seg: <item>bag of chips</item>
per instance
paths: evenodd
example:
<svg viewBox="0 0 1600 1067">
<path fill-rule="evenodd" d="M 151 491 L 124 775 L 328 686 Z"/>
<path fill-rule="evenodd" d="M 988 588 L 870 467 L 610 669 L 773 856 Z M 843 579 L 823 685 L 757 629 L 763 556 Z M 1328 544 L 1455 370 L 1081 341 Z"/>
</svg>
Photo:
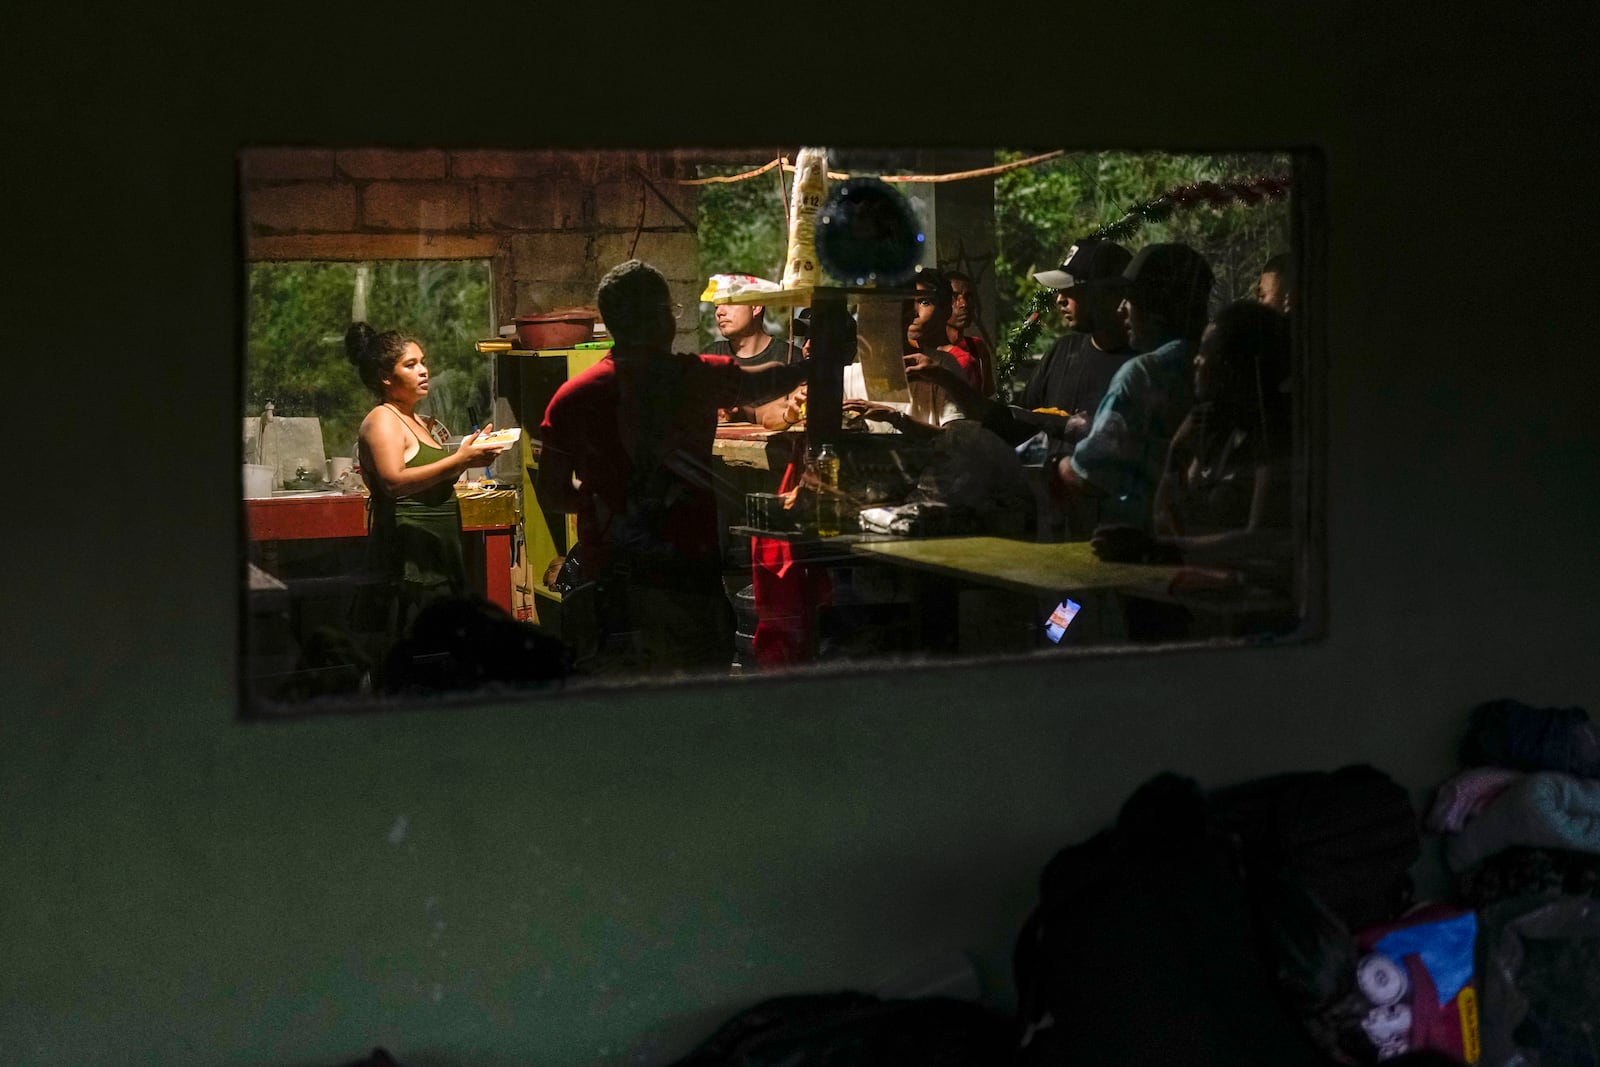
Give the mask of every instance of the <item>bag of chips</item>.
<svg viewBox="0 0 1600 1067">
<path fill-rule="evenodd" d="M 779 292 L 783 288 L 777 283 L 748 274 L 715 274 L 710 277 L 707 286 L 698 299 L 702 301 L 715 303 L 750 292 Z"/>
<path fill-rule="evenodd" d="M 820 148 L 801 148 L 797 156 L 795 178 L 790 201 L 789 238 L 783 285 L 785 289 L 813 289 L 819 282 L 816 248 L 816 216 L 827 195 L 827 160 L 825 150 Z"/>
</svg>

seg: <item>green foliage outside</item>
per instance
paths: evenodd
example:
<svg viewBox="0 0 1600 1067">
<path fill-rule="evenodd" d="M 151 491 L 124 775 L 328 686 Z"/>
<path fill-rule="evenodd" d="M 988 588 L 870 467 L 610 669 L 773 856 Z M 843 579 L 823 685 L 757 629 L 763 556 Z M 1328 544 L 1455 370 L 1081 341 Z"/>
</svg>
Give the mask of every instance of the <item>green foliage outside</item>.
<svg viewBox="0 0 1600 1067">
<path fill-rule="evenodd" d="M 788 222 L 784 199 L 794 176 L 786 174 L 780 190 L 777 167 L 763 175 L 737 182 L 709 184 L 699 187 L 699 269 L 702 280 L 719 273 L 748 273 L 776 282 L 782 281 L 787 255 Z M 708 304 L 700 308 L 700 331 L 702 339 L 714 340 L 719 336 Z M 699 170 L 699 177 L 728 176 L 750 168 L 706 165 Z"/>
<path fill-rule="evenodd" d="M 342 339 L 356 305 L 358 281 L 365 289 L 366 320 L 377 329 L 400 329 L 420 337 L 432 372 L 433 394 L 423 408 L 459 435 L 490 415 L 492 362 L 474 350 L 473 341 L 493 334 L 489 263 L 482 261 L 384 261 L 375 263 L 269 262 L 250 265 L 244 413 L 256 415 L 271 398 L 279 415 L 319 416 L 329 455 L 344 455 L 372 401 L 345 357 Z M 1205 180 L 1220 182 L 1289 170 L 1284 156 L 1102 152 L 1077 153 L 999 174 L 995 180 L 997 354 L 1001 357 L 1039 289 L 1031 274 L 1057 265 L 1073 242 L 1121 219 L 1133 207 L 1175 187 Z M 1126 244 L 1132 250 L 1155 241 L 1185 241 L 1206 255 L 1217 277 L 1214 304 L 1251 295 L 1260 267 L 1272 253 L 1289 250 L 1291 235 L 1287 200 L 1180 209 L 1163 221 L 1146 223 Z M 700 186 L 700 276 L 738 270 L 780 281 L 787 249 L 787 219 L 775 170 L 745 181 Z M 1044 352 L 1059 333 L 1059 322 L 1050 314 L 1029 351 Z M 701 338 L 717 337 L 708 306 L 701 307 Z M 999 150 L 997 163 L 1023 158 L 1036 151 Z M 738 167 L 704 167 L 701 176 L 737 173 Z"/>
<path fill-rule="evenodd" d="M 1203 181 L 1225 182 L 1290 171 L 1288 156 L 1259 154 L 1205 155 L 1103 152 L 1070 154 L 1044 163 L 1003 172 L 995 180 L 999 344 L 1001 349 L 1027 314 L 1034 295 L 1041 288 L 1031 275 L 1057 266 L 1075 241 L 1123 218 L 1132 208 L 1174 188 Z M 1216 278 L 1212 310 L 1232 300 L 1252 297 L 1261 267 L 1272 254 L 1290 250 L 1291 226 L 1288 199 L 1221 206 L 1202 205 L 1176 210 L 1164 221 L 1144 223 L 1132 237 L 1120 242 L 1132 252 L 1149 243 L 1178 242 L 1190 245 L 1207 257 Z M 1061 330 L 1058 319 L 1049 315 L 1031 351 L 1044 352 Z M 1026 157 L 1038 152 L 1001 150 L 995 155 L 999 164 Z"/>
<path fill-rule="evenodd" d="M 1165 153 L 1081 152 L 1001 173 L 995 177 L 995 202 L 998 353 L 1003 359 L 1007 342 L 1027 314 L 1039 287 L 1032 274 L 1057 266 L 1073 243 L 1106 225 L 1120 221 L 1133 207 L 1176 187 L 1207 181 L 1223 182 L 1290 171 L 1288 156 L 1259 154 L 1183 155 Z M 1215 274 L 1214 309 L 1231 300 L 1252 296 L 1261 265 L 1274 253 L 1290 249 L 1291 227 L 1288 200 L 1220 206 L 1201 205 L 1174 211 L 1165 221 L 1145 223 L 1124 245 L 1132 251 L 1154 242 L 1184 242 L 1206 255 Z M 780 281 L 787 248 L 787 220 L 772 172 L 745 181 L 701 186 L 699 226 L 701 274 L 742 270 Z M 1051 314 L 1029 350 L 1043 353 L 1060 333 L 1059 321 Z M 996 150 L 997 164 L 1038 155 L 1040 150 Z M 702 335 L 715 337 L 710 315 L 702 308 Z M 739 168 L 706 168 L 700 175 L 737 173 Z"/>
<path fill-rule="evenodd" d="M 430 370 L 430 396 L 420 410 L 443 421 L 454 435 L 468 433 L 473 422 L 490 418 L 492 392 L 492 361 L 474 350 L 474 342 L 493 334 L 489 268 L 487 261 L 387 261 L 363 264 L 336 262 L 267 262 L 250 264 L 248 284 L 248 333 L 244 387 L 244 414 L 258 414 L 270 398 L 278 415 L 319 417 L 328 456 L 347 455 L 363 417 L 375 403 L 346 357 L 343 337 L 356 311 L 358 283 L 365 291 L 365 320 L 377 330 L 399 329 L 419 338 Z"/>
</svg>

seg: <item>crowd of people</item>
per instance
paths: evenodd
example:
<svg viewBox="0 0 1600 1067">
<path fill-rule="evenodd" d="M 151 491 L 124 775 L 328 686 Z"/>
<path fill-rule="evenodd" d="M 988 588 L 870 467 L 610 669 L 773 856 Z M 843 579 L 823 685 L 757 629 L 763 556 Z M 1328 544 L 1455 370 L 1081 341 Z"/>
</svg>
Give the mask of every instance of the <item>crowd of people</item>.
<svg viewBox="0 0 1600 1067">
<path fill-rule="evenodd" d="M 1214 277 L 1205 257 L 1184 244 L 1156 243 L 1133 252 L 1109 240 L 1088 240 L 1072 248 L 1058 268 L 1034 276 L 1051 291 L 1066 332 L 1039 358 L 1019 390 L 1003 396 L 992 348 L 977 333 L 977 293 L 969 275 L 920 267 L 903 308 L 903 363 L 909 402 L 889 403 L 865 397 L 859 367 L 845 367 L 845 419 L 924 439 L 978 428 L 1044 467 L 1051 514 L 1037 526 L 1040 538 L 1087 541 L 1102 560 L 1200 563 L 1287 587 L 1293 553 L 1290 316 L 1295 290 L 1291 258 L 1276 255 L 1265 264 L 1254 299 L 1228 303 L 1210 315 Z M 614 343 L 604 358 L 557 389 L 536 432 L 538 507 L 576 515 L 577 540 L 568 553 L 563 631 L 579 670 L 723 670 L 732 660 L 734 617 L 723 579 L 727 513 L 736 508 L 712 460 L 718 422 L 743 421 L 783 430 L 803 423 L 817 330 L 834 330 L 826 351 L 853 361 L 858 346 L 853 323 L 812 322 L 809 308 L 791 320 L 793 343 L 767 328 L 764 306 L 725 304 L 714 309 L 718 338 L 702 353 L 673 353 L 681 314 L 660 271 L 633 259 L 605 273 L 595 301 Z M 352 361 L 380 401 L 361 426 L 359 462 L 373 499 L 368 590 L 358 611 L 397 640 L 430 601 L 466 593 L 452 484 L 464 468 L 483 465 L 501 448 L 475 433 L 449 453 L 415 409 L 429 389 L 420 341 L 355 324 L 346 339 Z"/>
<path fill-rule="evenodd" d="M 980 386 L 981 374 L 969 369 L 950 322 L 956 302 L 949 276 L 933 269 L 917 272 L 918 297 L 908 307 L 905 367 L 913 398 L 908 410 L 869 401 L 849 401 L 850 408 L 909 433 L 935 434 L 958 419 L 975 420 L 1013 446 L 1041 444 L 1051 469 L 1050 486 L 1065 539 L 1090 540 L 1103 559 L 1284 563 L 1290 555 L 1291 385 L 1289 310 L 1294 295 L 1291 259 L 1274 255 L 1263 268 L 1255 299 L 1230 302 L 1210 316 L 1214 276 L 1204 257 L 1186 244 L 1154 243 L 1134 253 L 1103 239 L 1073 247 L 1059 268 L 1035 275 L 1051 291 L 1067 332 L 1044 354 L 1013 401 Z M 928 343 L 948 327 L 951 343 Z"/>
</svg>

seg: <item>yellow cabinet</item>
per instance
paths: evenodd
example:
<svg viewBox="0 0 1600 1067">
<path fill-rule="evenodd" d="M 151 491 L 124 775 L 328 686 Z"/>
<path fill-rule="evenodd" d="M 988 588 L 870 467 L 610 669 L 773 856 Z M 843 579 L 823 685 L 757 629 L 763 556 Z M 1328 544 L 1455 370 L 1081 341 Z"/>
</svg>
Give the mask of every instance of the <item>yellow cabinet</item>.
<svg viewBox="0 0 1600 1067">
<path fill-rule="evenodd" d="M 520 570 L 518 604 L 531 606 L 536 622 L 539 610 L 550 598 L 532 595 L 535 588 L 543 592 L 543 575 L 552 560 L 564 555 L 577 538 L 574 516 L 544 511 L 539 505 L 535 489 L 539 427 L 551 398 L 562 383 L 598 362 L 608 353 L 605 349 L 512 350 L 495 353 L 497 393 L 509 404 L 517 423 L 524 431 L 520 437 L 523 540 L 523 564 Z"/>
</svg>

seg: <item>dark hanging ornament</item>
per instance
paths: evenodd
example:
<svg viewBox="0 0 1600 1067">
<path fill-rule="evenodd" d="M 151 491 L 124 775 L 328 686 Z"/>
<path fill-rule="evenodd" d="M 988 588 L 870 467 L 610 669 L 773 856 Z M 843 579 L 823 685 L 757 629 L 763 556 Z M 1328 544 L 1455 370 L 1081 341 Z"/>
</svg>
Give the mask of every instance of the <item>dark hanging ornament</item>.
<svg viewBox="0 0 1600 1067">
<path fill-rule="evenodd" d="M 908 282 L 915 270 L 926 238 L 908 200 L 886 183 L 874 177 L 856 177 L 835 186 L 817 212 L 815 232 L 816 253 L 824 270 L 849 284 L 894 286 Z"/>
</svg>

